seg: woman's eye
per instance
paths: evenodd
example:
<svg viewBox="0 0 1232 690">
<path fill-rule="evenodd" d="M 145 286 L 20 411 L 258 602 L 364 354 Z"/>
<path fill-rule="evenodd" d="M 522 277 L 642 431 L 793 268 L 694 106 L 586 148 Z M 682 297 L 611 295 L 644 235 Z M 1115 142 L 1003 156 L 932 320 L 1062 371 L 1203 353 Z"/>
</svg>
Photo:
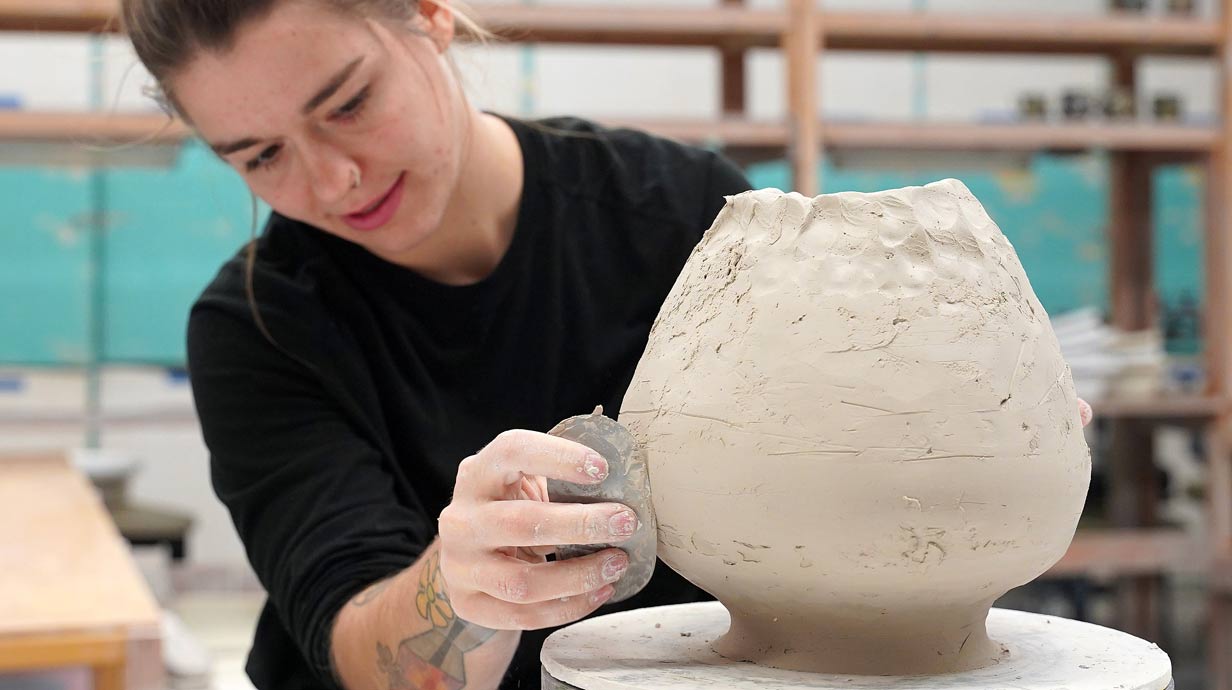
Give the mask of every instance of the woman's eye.
<svg viewBox="0 0 1232 690">
<path fill-rule="evenodd" d="M 246 164 L 246 169 L 251 172 L 256 170 L 270 167 L 276 159 L 276 156 L 280 147 L 275 145 L 266 148 L 256 157 L 250 160 Z"/>
<path fill-rule="evenodd" d="M 367 99 L 369 92 L 369 87 L 364 87 L 355 97 L 341 106 L 334 113 L 334 118 L 343 120 L 355 117 L 359 113 Z"/>
</svg>

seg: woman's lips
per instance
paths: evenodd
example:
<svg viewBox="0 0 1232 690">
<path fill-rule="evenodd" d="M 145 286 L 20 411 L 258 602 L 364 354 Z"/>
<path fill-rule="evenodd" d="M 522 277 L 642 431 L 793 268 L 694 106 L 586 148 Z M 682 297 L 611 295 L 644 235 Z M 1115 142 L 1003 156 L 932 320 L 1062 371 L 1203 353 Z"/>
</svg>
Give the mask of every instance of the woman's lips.
<svg viewBox="0 0 1232 690">
<path fill-rule="evenodd" d="M 370 231 L 378 229 L 388 223 L 400 206 L 403 194 L 405 172 L 395 180 L 392 186 L 372 210 L 344 215 L 343 219 L 351 229 L 362 231 Z"/>
</svg>

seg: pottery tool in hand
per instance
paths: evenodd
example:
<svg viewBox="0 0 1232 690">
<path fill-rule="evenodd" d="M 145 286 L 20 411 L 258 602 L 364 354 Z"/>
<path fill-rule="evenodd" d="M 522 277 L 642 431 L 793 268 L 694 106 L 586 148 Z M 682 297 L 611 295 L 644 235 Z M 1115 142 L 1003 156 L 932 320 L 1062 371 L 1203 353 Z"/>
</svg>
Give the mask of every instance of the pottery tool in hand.
<svg viewBox="0 0 1232 690">
<path fill-rule="evenodd" d="M 548 479 L 548 492 L 551 502 L 594 503 L 614 502 L 625 505 L 635 512 L 640 524 L 633 536 L 623 542 L 607 544 L 561 545 L 556 550 L 557 560 L 574 558 L 614 547 L 624 550 L 629 555 L 629 565 L 624 575 L 615 584 L 611 602 L 622 601 L 636 594 L 649 582 L 655 568 L 657 549 L 657 528 L 652 505 L 645 450 L 625 428 L 613 419 L 604 416 L 601 405 L 593 414 L 572 417 L 561 422 L 548 434 L 583 444 L 600 454 L 608 464 L 609 474 L 601 483 L 584 485 Z"/>
</svg>

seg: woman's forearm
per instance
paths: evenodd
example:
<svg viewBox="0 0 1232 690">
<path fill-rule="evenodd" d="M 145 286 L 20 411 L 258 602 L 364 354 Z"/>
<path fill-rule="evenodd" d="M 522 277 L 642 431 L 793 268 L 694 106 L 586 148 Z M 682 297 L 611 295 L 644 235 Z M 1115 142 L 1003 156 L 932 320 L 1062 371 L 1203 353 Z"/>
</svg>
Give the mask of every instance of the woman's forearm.
<svg viewBox="0 0 1232 690">
<path fill-rule="evenodd" d="M 338 678 L 346 690 L 391 690 L 401 688 L 451 688 L 473 690 L 488 690 L 498 687 L 521 637 L 518 631 L 494 631 L 463 621 L 454 614 L 440 573 L 439 544 L 434 541 L 416 563 L 399 574 L 370 587 L 346 604 L 338 614 L 332 633 L 333 665 Z"/>
</svg>

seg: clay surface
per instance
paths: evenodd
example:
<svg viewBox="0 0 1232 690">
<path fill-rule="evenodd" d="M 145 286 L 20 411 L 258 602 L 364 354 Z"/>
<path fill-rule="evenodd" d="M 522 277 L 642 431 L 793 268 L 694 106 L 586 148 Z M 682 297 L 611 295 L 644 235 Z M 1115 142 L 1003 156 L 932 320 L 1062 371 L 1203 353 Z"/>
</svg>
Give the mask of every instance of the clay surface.
<svg viewBox="0 0 1232 690">
<path fill-rule="evenodd" d="M 1040 575 L 1063 555 L 1074 533 L 1089 481 L 1090 464 L 1072 382 L 1047 319 L 1010 244 L 963 184 L 950 181 L 874 194 L 846 193 L 809 198 L 766 189 L 732 197 L 689 260 L 664 305 L 619 416 L 647 450 L 661 559 L 720 600 L 732 616 L 731 628 L 714 646 L 727 657 L 797 670 L 847 674 L 906 675 L 964 671 L 997 663 L 1007 651 L 986 635 L 985 618 L 999 595 Z"/>
</svg>

